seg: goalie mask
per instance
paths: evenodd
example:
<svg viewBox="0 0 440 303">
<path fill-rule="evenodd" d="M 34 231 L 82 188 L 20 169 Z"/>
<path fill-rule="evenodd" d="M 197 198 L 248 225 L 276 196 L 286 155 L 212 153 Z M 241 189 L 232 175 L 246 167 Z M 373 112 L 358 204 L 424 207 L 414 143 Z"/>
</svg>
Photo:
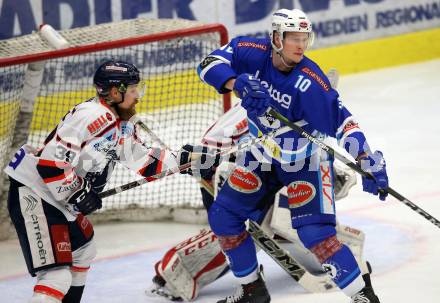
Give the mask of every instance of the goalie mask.
<svg viewBox="0 0 440 303">
<path fill-rule="evenodd" d="M 140 75 L 139 71 L 135 65 L 126 62 L 120 61 L 109 60 L 100 65 L 96 71 L 93 80 L 94 85 L 99 96 L 107 96 L 109 93 L 111 88 L 115 87 L 123 94 L 125 93 L 129 85 L 137 85 L 140 81 Z"/>
<path fill-rule="evenodd" d="M 278 53 L 282 51 L 283 47 L 283 40 L 285 37 L 285 32 L 303 32 L 308 33 L 308 37 L 307 48 L 312 46 L 314 38 L 314 34 L 312 30 L 312 24 L 308 18 L 305 13 L 298 9 L 288 10 L 290 9 L 280 9 L 273 13 L 271 23 L 271 28 L 270 33 L 271 43 L 274 50 Z M 274 42 L 274 33 L 275 31 L 279 33 L 280 36 L 281 46 L 277 47 Z"/>
</svg>

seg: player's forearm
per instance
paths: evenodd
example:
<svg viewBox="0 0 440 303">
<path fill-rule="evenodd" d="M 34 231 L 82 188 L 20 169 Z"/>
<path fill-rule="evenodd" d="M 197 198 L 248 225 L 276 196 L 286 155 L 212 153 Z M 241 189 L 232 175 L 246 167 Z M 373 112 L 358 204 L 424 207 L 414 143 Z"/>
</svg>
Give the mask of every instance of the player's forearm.
<svg viewBox="0 0 440 303">
<path fill-rule="evenodd" d="M 353 158 L 357 160 L 369 154 L 370 152 L 370 148 L 365 136 L 362 131 L 359 130 L 348 135 L 341 139 L 340 143 L 344 148 Z"/>
<path fill-rule="evenodd" d="M 218 58 L 214 57 L 208 56 L 199 66 L 197 71 L 199 76 L 202 81 L 214 87 L 220 93 L 226 93 L 232 90 L 232 86 L 230 84 L 226 84 L 231 80 L 236 78 L 236 74 L 229 64 L 226 63 Z"/>
</svg>

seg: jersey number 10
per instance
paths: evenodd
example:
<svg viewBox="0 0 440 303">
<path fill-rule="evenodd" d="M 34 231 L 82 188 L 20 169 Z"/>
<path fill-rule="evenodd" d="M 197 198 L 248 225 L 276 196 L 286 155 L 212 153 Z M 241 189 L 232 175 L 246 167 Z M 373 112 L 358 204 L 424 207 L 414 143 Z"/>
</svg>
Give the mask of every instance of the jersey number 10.
<svg viewBox="0 0 440 303">
<path fill-rule="evenodd" d="M 311 85 L 311 81 L 303 76 L 304 75 L 300 75 L 299 74 L 298 79 L 295 84 L 295 88 L 299 89 L 301 92 L 305 92 L 309 87 Z"/>
</svg>

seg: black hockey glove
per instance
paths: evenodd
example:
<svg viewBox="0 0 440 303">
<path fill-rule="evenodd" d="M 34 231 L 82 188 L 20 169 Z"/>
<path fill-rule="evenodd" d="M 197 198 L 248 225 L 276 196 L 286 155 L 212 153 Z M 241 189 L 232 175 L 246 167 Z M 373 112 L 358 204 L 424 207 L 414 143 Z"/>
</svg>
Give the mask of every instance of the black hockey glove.
<svg viewBox="0 0 440 303">
<path fill-rule="evenodd" d="M 183 174 L 189 174 L 197 178 L 202 178 L 207 180 L 211 179 L 214 173 L 220 162 L 220 156 L 216 150 L 209 149 L 204 146 L 195 146 L 187 144 L 180 149 L 178 154 L 179 166 L 192 161 L 191 167 L 187 170 L 180 172 Z"/>
<path fill-rule="evenodd" d="M 90 183 L 86 179 L 82 179 L 82 186 L 77 191 L 72 194 L 68 200 L 68 203 L 73 205 L 75 211 L 81 212 L 83 215 L 87 215 L 102 207 L 102 201 L 98 194 L 93 190 Z"/>
</svg>

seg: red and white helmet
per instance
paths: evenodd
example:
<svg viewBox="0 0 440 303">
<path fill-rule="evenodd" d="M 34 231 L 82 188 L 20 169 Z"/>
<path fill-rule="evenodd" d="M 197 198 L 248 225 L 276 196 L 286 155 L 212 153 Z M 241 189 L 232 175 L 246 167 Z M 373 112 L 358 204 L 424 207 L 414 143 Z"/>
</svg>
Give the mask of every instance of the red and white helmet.
<svg viewBox="0 0 440 303">
<path fill-rule="evenodd" d="M 272 15 L 270 35 L 272 46 L 279 53 L 283 48 L 283 41 L 285 32 L 305 32 L 309 34 L 309 41 L 306 47 L 310 47 L 313 43 L 314 38 L 314 34 L 312 30 L 312 24 L 304 12 L 298 9 L 288 10 L 290 9 L 282 9 L 275 11 Z M 279 48 L 275 46 L 273 36 L 274 31 L 276 31 L 279 33 L 281 41 L 281 47 Z"/>
</svg>

